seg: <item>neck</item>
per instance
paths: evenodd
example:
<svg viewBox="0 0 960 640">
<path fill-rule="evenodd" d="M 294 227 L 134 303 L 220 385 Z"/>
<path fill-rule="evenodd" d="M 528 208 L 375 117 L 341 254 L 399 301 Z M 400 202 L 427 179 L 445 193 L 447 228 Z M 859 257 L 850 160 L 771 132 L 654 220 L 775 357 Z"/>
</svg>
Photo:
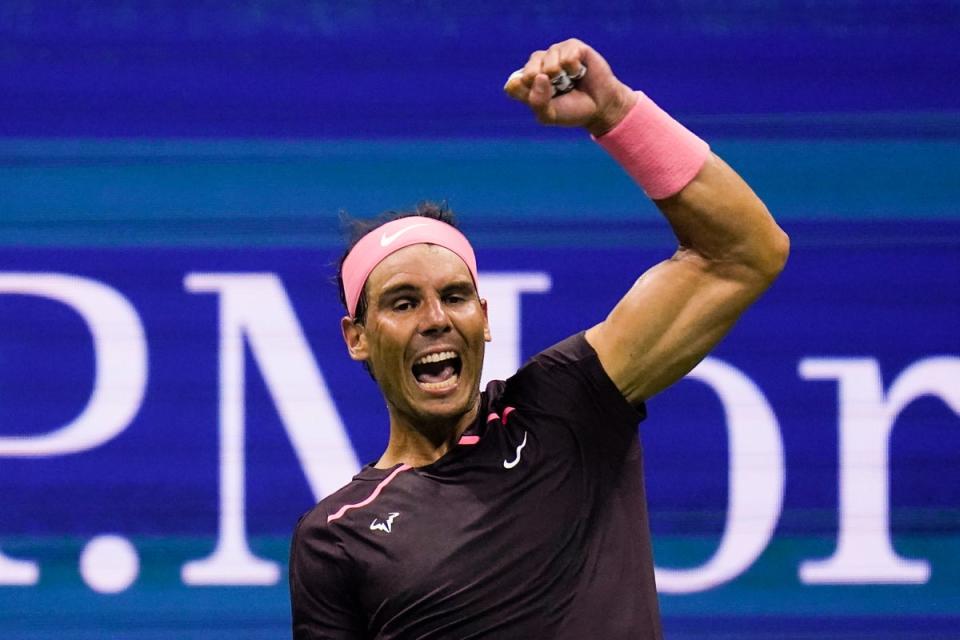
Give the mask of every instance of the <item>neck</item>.
<svg viewBox="0 0 960 640">
<path fill-rule="evenodd" d="M 417 467 L 431 464 L 447 453 L 458 441 L 463 432 L 475 421 L 479 410 L 480 397 L 479 393 L 470 410 L 459 416 L 435 421 L 404 415 L 388 404 L 390 415 L 390 437 L 387 448 L 374 467 L 382 469 L 389 468 L 401 463 Z"/>
</svg>

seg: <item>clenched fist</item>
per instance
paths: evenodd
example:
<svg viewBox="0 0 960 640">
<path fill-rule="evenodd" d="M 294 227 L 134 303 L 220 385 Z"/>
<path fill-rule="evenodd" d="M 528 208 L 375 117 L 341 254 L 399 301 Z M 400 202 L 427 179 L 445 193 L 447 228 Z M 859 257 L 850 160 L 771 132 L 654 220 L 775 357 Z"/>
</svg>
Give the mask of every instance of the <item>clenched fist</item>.
<svg viewBox="0 0 960 640">
<path fill-rule="evenodd" d="M 602 56 L 587 44 L 576 38 L 551 45 L 548 49 L 533 52 L 525 66 L 509 77 L 504 88 L 505 92 L 513 98 L 528 105 L 534 113 L 538 121 L 544 124 L 564 126 L 582 126 L 595 136 L 599 136 L 613 128 L 638 100 L 633 91 L 614 76 L 608 64 Z M 571 91 L 554 96 L 554 86 L 550 81 L 565 72 L 571 79 L 580 76 Z"/>
</svg>

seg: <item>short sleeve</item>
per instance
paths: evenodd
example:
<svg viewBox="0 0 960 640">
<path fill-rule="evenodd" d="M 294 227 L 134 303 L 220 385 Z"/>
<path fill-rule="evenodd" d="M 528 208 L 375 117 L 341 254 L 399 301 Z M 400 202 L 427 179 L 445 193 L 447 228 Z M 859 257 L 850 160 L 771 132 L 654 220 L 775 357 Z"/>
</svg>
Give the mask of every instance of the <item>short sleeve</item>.
<svg viewBox="0 0 960 640">
<path fill-rule="evenodd" d="M 646 416 L 645 405 L 630 405 L 603 368 L 595 351 L 581 332 L 572 336 L 534 356 L 507 383 L 502 402 L 536 413 L 544 424 L 564 425 L 571 430 L 591 466 L 609 467 L 609 463 L 623 456 L 637 445 L 637 426 Z"/>
<path fill-rule="evenodd" d="M 631 405 L 621 393 L 604 369 L 596 352 L 586 339 L 584 332 L 580 332 L 552 346 L 538 354 L 525 364 L 510 382 L 514 382 L 513 387 L 526 391 L 532 391 L 537 403 L 545 406 L 552 403 L 561 406 L 566 411 L 573 407 L 574 413 L 589 415 L 627 425 L 631 431 L 646 417 L 645 404 Z"/>
<path fill-rule="evenodd" d="M 338 543 L 330 534 L 326 526 L 312 524 L 310 513 L 297 524 L 291 543 L 289 570 L 289 584 L 291 600 L 293 640 L 360 640 L 365 637 L 364 632 L 365 627 L 354 593 L 349 575 L 349 560 Z"/>
</svg>

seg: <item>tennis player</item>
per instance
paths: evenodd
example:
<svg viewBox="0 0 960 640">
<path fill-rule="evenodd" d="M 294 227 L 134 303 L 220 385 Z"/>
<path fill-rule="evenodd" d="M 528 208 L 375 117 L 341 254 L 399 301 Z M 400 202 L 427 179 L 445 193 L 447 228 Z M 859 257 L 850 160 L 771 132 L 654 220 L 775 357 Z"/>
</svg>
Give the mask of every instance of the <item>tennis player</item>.
<svg viewBox="0 0 960 640">
<path fill-rule="evenodd" d="M 366 365 L 380 387 L 390 415 L 390 439 L 382 456 L 299 520 L 292 543 L 289 574 L 295 639 L 616 639 L 661 638 L 661 632 L 637 427 L 645 416 L 644 401 L 674 383 L 699 362 L 782 271 L 789 241 L 748 185 L 703 142 L 656 106 L 650 98 L 619 82 L 602 56 L 580 40 L 566 40 L 536 53 L 506 82 L 505 93 L 528 106 L 542 124 L 583 127 L 621 164 L 665 215 L 678 240 L 674 256 L 647 270 L 601 322 L 536 355 L 511 378 L 479 388 L 485 343 L 490 339 L 486 302 L 477 294 L 477 267 L 473 249 L 444 209 L 432 207 L 363 228 L 341 263 L 342 296 L 347 310 L 340 327 L 350 356 Z"/>
</svg>

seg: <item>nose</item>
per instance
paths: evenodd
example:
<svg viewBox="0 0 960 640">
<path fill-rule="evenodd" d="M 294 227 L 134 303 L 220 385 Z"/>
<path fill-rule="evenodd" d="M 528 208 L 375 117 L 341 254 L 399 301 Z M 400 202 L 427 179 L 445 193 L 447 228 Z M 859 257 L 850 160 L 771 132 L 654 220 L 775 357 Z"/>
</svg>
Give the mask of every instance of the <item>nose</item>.
<svg viewBox="0 0 960 640">
<path fill-rule="evenodd" d="M 423 335 L 429 335 L 445 333 L 451 330 L 451 327 L 448 315 L 442 301 L 436 297 L 432 297 L 422 303 L 421 311 L 419 332 Z"/>
</svg>

